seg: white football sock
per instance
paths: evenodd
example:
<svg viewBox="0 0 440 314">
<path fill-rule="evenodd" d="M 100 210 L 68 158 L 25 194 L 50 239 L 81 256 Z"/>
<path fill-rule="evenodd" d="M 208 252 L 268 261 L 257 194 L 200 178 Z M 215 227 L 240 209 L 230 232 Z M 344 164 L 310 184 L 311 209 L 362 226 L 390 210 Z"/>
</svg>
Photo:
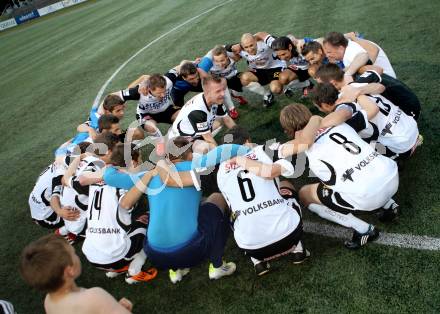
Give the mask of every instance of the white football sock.
<svg viewBox="0 0 440 314">
<path fill-rule="evenodd" d="M 141 272 L 142 266 L 143 266 L 145 262 L 147 257 L 143 249 L 141 251 L 135 254 L 133 259 L 130 263 L 129 267 L 128 272 L 130 276 L 133 276 Z"/>
<path fill-rule="evenodd" d="M 391 208 L 394 203 L 397 203 L 391 198 L 383 207 L 384 209 L 388 209 Z"/>
<path fill-rule="evenodd" d="M 257 82 L 252 82 L 245 86 L 245 88 L 246 88 L 250 91 L 260 95 L 263 96 L 266 94 L 266 91 L 262 85 Z"/>
<path fill-rule="evenodd" d="M 66 227 L 64 226 L 63 226 L 59 228 L 59 234 L 63 236 L 67 235 L 69 233 Z"/>
<path fill-rule="evenodd" d="M 299 80 L 295 79 L 296 80 L 293 80 L 286 85 L 285 86 L 285 90 L 288 89 L 301 89 L 310 85 L 310 81 L 308 80 L 301 82 Z"/>
<path fill-rule="evenodd" d="M 293 249 L 292 253 L 296 253 L 303 252 L 304 250 L 302 244 L 302 243 L 300 240 L 294 249 Z"/>
<path fill-rule="evenodd" d="M 225 91 L 224 102 L 225 106 L 230 110 L 235 108 L 234 104 L 231 97 L 231 94 L 228 88 Z"/>
<path fill-rule="evenodd" d="M 338 224 L 344 226 L 348 228 L 352 228 L 360 233 L 366 233 L 369 228 L 369 224 L 358 218 L 354 216 L 350 213 L 345 215 L 332 210 L 324 205 L 314 204 L 310 204 L 308 207 L 310 211 L 315 213 L 320 216 L 320 217 Z"/>
<path fill-rule="evenodd" d="M 252 262 L 253 262 L 254 266 L 261 262 L 261 261 L 255 258 L 251 257 L 250 258 Z"/>
</svg>

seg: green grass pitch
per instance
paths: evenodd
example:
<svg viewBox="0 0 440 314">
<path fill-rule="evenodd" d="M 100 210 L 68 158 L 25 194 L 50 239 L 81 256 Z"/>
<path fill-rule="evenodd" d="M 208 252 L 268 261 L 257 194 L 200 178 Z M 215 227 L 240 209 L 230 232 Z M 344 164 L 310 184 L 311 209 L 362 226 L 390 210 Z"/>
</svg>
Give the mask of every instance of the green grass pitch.
<svg viewBox="0 0 440 314">
<path fill-rule="evenodd" d="M 26 243 L 48 232 L 32 223 L 26 201 L 40 171 L 51 162 L 55 148 L 73 135 L 77 125 L 85 119 L 99 89 L 119 66 L 149 42 L 178 25 L 220 3 L 216 1 L 95 0 L 0 33 L 0 133 L 4 139 L 0 153 L 0 257 L 0 298 L 12 301 L 18 313 L 43 313 L 43 295 L 27 287 L 17 273 L 18 255 Z M 405 169 L 396 198 L 404 211 L 396 224 L 384 225 L 372 220 L 386 232 L 440 237 L 439 159 L 440 39 L 438 31 L 440 2 L 433 0 L 422 1 L 382 0 L 358 1 L 279 0 L 275 1 L 235 0 L 185 25 L 152 45 L 129 63 L 108 86 L 107 92 L 123 88 L 141 74 L 166 71 L 183 60 L 201 56 L 216 44 L 238 41 L 243 32 L 267 31 L 275 35 L 321 36 L 330 31 L 358 31 L 382 46 L 393 64 L 399 78 L 416 92 L 422 103 L 422 115 L 418 125 L 426 141 Z M 305 265 L 293 266 L 285 258 L 273 263 L 273 272 L 265 277 L 256 279 L 250 261 L 241 254 L 230 238 L 225 257 L 238 263 L 237 275 L 214 282 L 208 280 L 208 263 L 196 268 L 176 287 L 170 283 L 166 272 L 161 272 L 152 283 L 129 286 L 120 278 L 110 280 L 83 260 L 83 273 L 78 282 L 83 287 L 101 286 L 118 298 L 125 296 L 133 301 L 135 313 L 179 312 L 232 313 L 254 312 L 297 313 L 432 313 L 440 312 L 440 252 L 411 250 L 372 244 L 357 252 L 346 251 L 340 240 L 306 234 L 305 243 L 312 253 L 312 257 Z M 278 96 L 276 106 L 264 111 L 258 98 L 247 94 L 252 104 L 239 108 L 242 117 L 237 122 L 248 127 L 256 143 L 272 138 L 285 140 L 278 122 L 279 109 L 293 100 Z M 124 124 L 133 121 L 136 103 L 129 104 Z M 306 214 L 305 220 L 318 220 L 310 214 Z M 298 188 L 305 176 L 294 182 Z"/>
</svg>

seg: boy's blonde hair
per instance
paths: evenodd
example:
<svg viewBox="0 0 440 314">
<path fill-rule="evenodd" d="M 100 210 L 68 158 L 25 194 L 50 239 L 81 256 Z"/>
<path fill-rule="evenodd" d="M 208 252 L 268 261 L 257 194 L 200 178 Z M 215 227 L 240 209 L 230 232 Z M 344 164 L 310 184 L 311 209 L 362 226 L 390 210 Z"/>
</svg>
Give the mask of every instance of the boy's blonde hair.
<svg viewBox="0 0 440 314">
<path fill-rule="evenodd" d="M 280 122 L 282 127 L 290 137 L 294 137 L 296 131 L 302 130 L 306 126 L 310 119 L 312 115 L 309 109 L 305 106 L 301 104 L 295 104 L 291 104 L 286 106 L 281 110 L 280 115 Z"/>
</svg>

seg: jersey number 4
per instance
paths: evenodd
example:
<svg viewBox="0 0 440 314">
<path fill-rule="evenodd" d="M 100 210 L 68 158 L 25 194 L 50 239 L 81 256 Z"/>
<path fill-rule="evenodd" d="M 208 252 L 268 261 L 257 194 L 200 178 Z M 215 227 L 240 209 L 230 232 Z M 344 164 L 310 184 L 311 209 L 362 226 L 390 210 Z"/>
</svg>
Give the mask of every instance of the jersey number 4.
<svg viewBox="0 0 440 314">
<path fill-rule="evenodd" d="M 90 209 L 90 215 L 89 219 L 92 220 L 93 211 L 97 211 L 98 213 L 97 221 L 98 219 L 99 221 L 100 216 L 102 200 L 102 189 L 98 189 L 96 190 L 95 190 L 92 202 L 92 206 Z"/>
</svg>

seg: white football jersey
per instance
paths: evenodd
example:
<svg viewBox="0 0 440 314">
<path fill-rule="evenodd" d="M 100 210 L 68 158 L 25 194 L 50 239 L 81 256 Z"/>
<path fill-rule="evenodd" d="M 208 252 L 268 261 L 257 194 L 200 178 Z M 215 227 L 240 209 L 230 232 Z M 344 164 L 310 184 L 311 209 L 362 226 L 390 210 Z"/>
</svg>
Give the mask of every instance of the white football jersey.
<svg viewBox="0 0 440 314">
<path fill-rule="evenodd" d="M 240 56 L 246 60 L 250 69 L 254 70 L 259 69 L 268 69 L 281 67 L 285 67 L 285 62 L 277 58 L 274 52 L 270 47 L 274 39 L 272 36 L 268 35 L 263 41 L 257 41 L 257 51 L 255 55 L 252 55 L 243 50 L 240 51 Z"/>
<path fill-rule="evenodd" d="M 183 106 L 169 131 L 169 138 L 180 136 L 186 136 L 194 138 L 210 132 L 212 131 L 212 126 L 216 118 L 221 118 L 227 116 L 227 108 L 222 104 L 215 104 L 208 108 L 203 93 L 200 93 L 191 99 Z"/>
<path fill-rule="evenodd" d="M 129 250 L 131 242 L 127 233 L 129 229 L 131 221 L 131 215 L 127 210 L 119 208 L 119 200 L 126 191 L 106 185 L 91 185 L 90 190 L 88 208 L 86 236 L 82 250 L 88 260 L 93 263 L 102 264 L 109 264 L 120 260 L 125 257 Z"/>
<path fill-rule="evenodd" d="M 294 231 L 300 222 L 300 218 L 297 212 L 292 207 L 292 202 L 283 198 L 280 194 L 278 188 L 278 178 L 274 179 L 265 179 L 255 175 L 236 165 L 232 165 L 227 162 L 223 162 L 219 167 L 217 178 L 218 186 L 225 198 L 232 211 L 232 217 L 234 219 L 234 237 L 239 247 L 246 249 L 256 249 L 264 247 L 282 239 Z M 270 158 L 264 151 L 264 146 L 257 146 L 244 156 L 250 159 L 259 161 L 267 164 L 271 164 L 278 158 Z M 289 176 L 293 175 L 294 171 L 292 164 L 286 160 L 280 159 L 274 162 L 280 164 L 283 168 L 283 176 Z M 298 206 L 295 200 L 295 206 Z"/>
<path fill-rule="evenodd" d="M 139 86 L 121 91 L 120 94 L 121 97 L 124 101 L 129 100 L 138 100 L 137 114 L 141 115 L 150 114 L 156 114 L 165 111 L 168 107 L 172 105 L 171 90 L 172 92 L 173 85 L 172 81 L 167 77 L 163 76 L 166 81 L 166 89 L 164 99 L 160 100 L 149 92 L 147 95 L 140 94 L 138 91 Z"/>
<path fill-rule="evenodd" d="M 350 40 L 348 40 L 348 44 L 345 50 L 345 52 L 342 60 L 345 68 L 348 68 L 355 58 L 359 53 L 366 53 L 368 52 L 357 43 Z"/>
<path fill-rule="evenodd" d="M 378 142 L 387 147 L 392 151 L 396 153 L 403 153 L 412 149 L 416 142 L 419 134 L 417 123 L 414 118 L 405 114 L 400 108 L 384 97 L 380 95 L 365 95 L 371 100 L 376 103 L 379 109 L 378 114 L 370 120 L 370 128 L 364 132 L 360 133 L 362 137 L 366 137 L 362 134 L 368 133 L 369 135 L 376 134 Z M 359 86 L 359 83 L 353 83 L 352 86 Z M 360 108 L 359 104 L 356 104 L 358 109 Z"/>
<path fill-rule="evenodd" d="M 47 218 L 52 215 L 53 211 L 50 205 L 50 201 L 52 194 L 52 181 L 55 176 L 63 175 L 66 169 L 65 166 L 54 163 L 52 163 L 40 174 L 34 187 L 30 195 L 29 200 L 29 204 L 31 212 L 31 218 L 38 220 L 43 220 Z"/>
<path fill-rule="evenodd" d="M 212 74 L 216 76 L 223 77 L 227 79 L 231 78 L 237 75 L 238 71 L 236 61 L 229 57 L 229 63 L 226 68 L 223 69 L 217 66 L 213 60 L 212 51 L 210 51 L 203 57 L 205 57 L 211 60 L 213 65 L 212 66 L 209 71 Z M 228 52 L 228 55 L 233 54 Z"/>
<path fill-rule="evenodd" d="M 284 68 L 289 68 L 293 70 L 307 70 L 309 67 L 308 63 L 302 55 L 297 56 L 299 57 L 293 57 L 288 61 L 286 62 L 285 60 L 285 64 Z"/>
<path fill-rule="evenodd" d="M 370 203 L 369 199 L 379 195 L 386 185 L 398 175 L 397 165 L 393 160 L 381 155 L 377 152 L 367 143 L 360 138 L 356 131 L 346 124 L 342 124 L 334 127 L 319 130 L 314 143 L 306 152 L 308 158 L 311 171 L 326 185 L 330 187 L 335 191 L 350 196 L 351 202 L 357 209 L 364 209 L 366 202 Z"/>
<path fill-rule="evenodd" d="M 62 206 L 69 206 L 73 208 L 80 209 L 80 216 L 78 220 L 74 221 L 65 221 L 65 225 L 68 231 L 77 234 L 82 231 L 83 228 L 86 221 L 88 204 L 89 187 L 83 187 L 84 191 L 78 192 L 81 187 L 77 178 L 81 175 L 90 172 L 96 172 L 105 166 L 105 162 L 94 156 L 88 156 L 81 161 L 75 173 L 68 183 L 68 185 L 63 188 L 61 199 Z"/>
<path fill-rule="evenodd" d="M 383 49 L 380 46 L 373 42 L 370 41 L 368 42 L 376 46 L 379 50 L 377 57 L 374 63 L 374 65 L 376 65 L 382 68 L 383 69 L 383 73 L 388 75 L 394 78 L 396 78 L 396 74 L 391 64 L 391 63 Z"/>
</svg>

